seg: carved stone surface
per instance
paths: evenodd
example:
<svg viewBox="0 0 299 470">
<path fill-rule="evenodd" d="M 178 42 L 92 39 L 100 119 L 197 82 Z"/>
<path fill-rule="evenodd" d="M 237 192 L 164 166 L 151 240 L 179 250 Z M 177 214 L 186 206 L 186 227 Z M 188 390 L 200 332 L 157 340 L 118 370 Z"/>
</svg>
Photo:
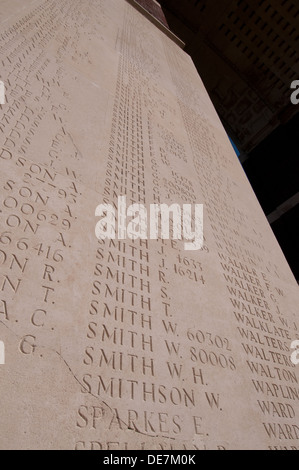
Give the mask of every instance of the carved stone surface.
<svg viewBox="0 0 299 470">
<path fill-rule="evenodd" d="M 48 0 L 24 1 L 3 1 L 0 38 L 1 58 L 0 78 L 6 87 L 6 104 L 1 106 L 0 127 L 0 341 L 1 351 L 0 378 L 0 449 L 238 449 L 299 448 L 298 403 L 298 367 L 291 360 L 291 343 L 298 338 L 298 287 L 249 184 L 189 56 L 124 0 Z M 126 195 L 129 203 L 204 204 L 204 248 L 197 251 L 185 251 L 181 240 L 98 240 L 95 235 L 95 208 L 102 203 L 116 204 L 120 195 Z"/>
</svg>

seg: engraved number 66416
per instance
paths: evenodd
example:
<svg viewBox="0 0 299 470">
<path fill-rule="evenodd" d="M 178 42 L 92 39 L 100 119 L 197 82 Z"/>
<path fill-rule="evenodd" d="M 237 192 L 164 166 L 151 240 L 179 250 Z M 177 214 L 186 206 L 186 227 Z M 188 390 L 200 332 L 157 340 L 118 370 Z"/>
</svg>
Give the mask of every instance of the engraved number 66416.
<svg viewBox="0 0 299 470">
<path fill-rule="evenodd" d="M 291 355 L 291 361 L 294 365 L 298 365 L 299 363 L 299 340 L 294 340 L 296 341 L 293 341 L 290 347 L 293 351 L 294 348 L 295 350 Z"/>
</svg>

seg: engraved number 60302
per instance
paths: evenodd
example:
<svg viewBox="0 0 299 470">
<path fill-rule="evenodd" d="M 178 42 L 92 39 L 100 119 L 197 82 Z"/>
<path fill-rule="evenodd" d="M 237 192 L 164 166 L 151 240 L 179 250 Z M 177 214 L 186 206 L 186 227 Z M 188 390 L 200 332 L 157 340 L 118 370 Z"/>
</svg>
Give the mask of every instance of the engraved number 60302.
<svg viewBox="0 0 299 470">
<path fill-rule="evenodd" d="M 290 347 L 293 351 L 294 348 L 295 350 L 291 355 L 291 361 L 294 365 L 298 365 L 299 363 L 299 340 L 294 340 L 296 341 L 293 341 Z"/>
</svg>

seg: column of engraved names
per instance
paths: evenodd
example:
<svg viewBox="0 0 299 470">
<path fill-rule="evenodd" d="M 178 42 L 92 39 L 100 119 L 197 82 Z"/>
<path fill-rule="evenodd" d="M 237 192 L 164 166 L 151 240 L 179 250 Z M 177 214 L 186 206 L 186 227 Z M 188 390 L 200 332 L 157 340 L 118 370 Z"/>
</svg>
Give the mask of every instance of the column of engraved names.
<svg viewBox="0 0 299 470">
<path fill-rule="evenodd" d="M 155 248 L 154 265 L 155 286 L 159 286 L 160 296 L 153 299 L 153 308 L 160 324 L 159 333 L 159 350 L 161 350 L 161 358 L 156 369 L 158 386 L 152 385 L 152 399 L 159 411 L 159 425 L 153 428 L 162 434 L 159 446 L 164 449 L 179 448 L 204 448 L 201 438 L 204 434 L 201 424 L 201 418 L 198 414 L 202 398 L 209 400 L 202 392 L 204 377 L 202 370 L 191 362 L 190 353 L 185 346 L 187 339 L 186 325 L 182 326 L 183 311 L 177 319 L 174 309 L 175 302 L 173 278 L 177 277 L 177 281 L 183 281 L 183 276 L 190 276 L 195 288 L 203 288 L 205 281 L 203 276 L 201 263 L 186 256 L 177 241 L 170 242 L 159 239 L 158 246 L 156 242 L 151 242 L 151 247 Z M 148 148 L 148 159 L 147 172 L 151 171 L 152 181 L 147 192 L 147 200 L 156 203 L 194 203 L 196 199 L 192 182 L 178 171 L 171 168 L 171 159 L 176 158 L 181 165 L 187 162 L 186 151 L 169 127 L 167 120 L 167 113 L 176 112 L 167 101 L 165 90 L 159 85 L 159 66 L 150 46 L 153 38 L 142 27 L 131 19 L 129 32 L 131 38 L 143 34 L 142 49 L 137 41 L 130 57 L 134 56 L 135 77 L 145 90 L 143 108 L 147 112 Z M 190 374 L 193 378 L 194 386 L 188 381 Z M 167 435 L 173 438 L 168 441 L 164 440 Z M 196 438 L 191 440 L 195 432 Z"/>
<path fill-rule="evenodd" d="M 161 346 L 167 359 L 160 362 L 160 368 L 164 370 L 164 376 L 168 377 L 166 389 L 170 390 L 170 401 L 168 405 L 173 408 L 179 427 L 174 430 L 178 443 L 182 436 L 196 435 L 195 441 L 177 445 L 192 449 L 197 448 L 205 448 L 206 435 L 201 413 L 201 405 L 205 408 L 207 404 L 211 410 L 220 407 L 218 394 L 209 382 L 204 370 L 216 367 L 236 369 L 233 360 L 228 353 L 210 348 L 208 344 L 214 336 L 208 331 L 205 338 L 200 337 L 200 346 L 196 339 L 196 329 L 194 329 L 194 316 L 190 310 L 187 299 L 178 316 L 175 312 L 179 292 L 183 292 L 185 283 L 191 284 L 199 297 L 204 290 L 206 282 L 203 269 L 205 256 L 209 251 L 206 243 L 199 257 L 197 252 L 193 257 L 188 253 L 184 252 L 181 242 L 161 240 L 155 258 L 159 259 L 156 280 L 160 285 L 160 298 L 161 305 L 157 307 L 161 313 L 159 317 L 164 335 Z M 174 203 L 196 203 L 196 195 L 192 181 L 181 172 L 172 168 L 171 161 L 177 160 L 182 167 L 188 162 L 184 146 L 171 130 L 171 126 L 167 120 L 167 109 L 174 113 L 178 112 L 166 101 L 164 90 L 157 87 L 149 87 L 148 96 L 153 108 L 148 112 L 148 124 L 150 165 L 152 174 L 152 193 L 151 200 L 157 203 L 161 202 Z M 217 346 L 228 344 L 228 340 L 216 335 Z M 176 296 L 174 294 L 177 283 L 181 284 Z M 196 327 L 200 328 L 200 324 L 197 319 Z M 189 384 L 192 376 L 194 385 Z"/>
<path fill-rule="evenodd" d="M 277 301 L 273 293 L 274 288 L 266 273 L 258 270 L 257 266 L 261 267 L 264 251 L 261 241 L 253 234 L 248 238 L 250 230 L 246 215 L 239 210 L 235 210 L 225 201 L 224 194 L 219 191 L 218 197 L 214 194 L 212 199 L 210 187 L 211 177 L 208 185 L 204 181 L 204 173 L 200 165 L 200 175 L 203 193 L 207 202 L 207 212 L 210 218 L 214 236 L 218 250 L 220 263 L 227 286 L 230 301 L 234 309 L 234 316 L 238 323 L 237 329 L 240 336 L 242 347 L 248 358 L 246 364 L 252 377 L 253 390 L 259 394 L 257 401 L 258 407 L 263 416 L 263 424 L 267 437 L 274 439 L 274 446 L 278 439 L 298 439 L 298 428 L 295 424 L 282 423 L 280 418 L 292 420 L 295 416 L 295 410 L 291 403 L 284 399 L 298 400 L 298 392 L 296 372 L 290 360 L 289 347 L 292 336 L 291 332 L 286 328 L 288 322 L 283 317 L 277 306 Z M 221 181 L 215 177 L 213 186 L 219 188 Z M 289 385 L 284 391 L 285 381 Z M 272 418 L 278 418 L 278 422 L 273 422 Z M 239 241 L 241 237 L 243 241 L 242 247 Z M 269 385 L 268 379 L 272 380 Z M 248 247 L 243 246 L 245 242 Z"/>
<path fill-rule="evenodd" d="M 84 385 L 83 392 L 90 392 L 113 405 L 113 415 L 110 426 L 118 425 L 120 430 L 128 428 L 136 432 L 153 433 L 153 427 L 147 416 L 147 411 L 134 410 L 134 402 L 141 400 L 145 405 L 150 401 L 148 390 L 155 375 L 154 342 L 152 334 L 153 322 L 152 318 L 149 252 L 147 240 L 99 240 L 98 245 L 89 313 L 89 321 L 86 334 L 88 344 L 84 352 L 83 361 L 86 371 L 81 381 Z M 105 178 L 103 202 L 110 204 L 118 211 L 118 196 L 126 196 L 128 205 L 134 203 L 145 203 L 145 184 L 143 143 L 144 135 L 141 113 L 140 91 L 134 79 L 134 72 L 124 58 L 120 58 Z M 83 429 L 93 425 L 91 418 L 93 411 L 82 405 L 78 411 L 77 427 Z M 100 439 L 96 441 L 98 448 L 108 448 L 109 444 Z M 119 447 L 124 449 L 127 445 L 125 441 L 119 441 Z M 90 443 L 83 443 L 88 447 Z"/>
<path fill-rule="evenodd" d="M 61 292 L 61 282 L 70 247 L 69 238 L 75 228 L 76 209 L 79 193 L 75 183 L 59 175 L 52 169 L 38 162 L 30 160 L 30 147 L 40 136 L 40 128 L 47 114 L 51 114 L 51 108 L 41 86 L 35 88 L 36 78 L 33 74 L 37 69 L 38 62 L 48 62 L 43 55 L 44 47 L 53 36 L 58 19 L 58 8 L 53 8 L 53 2 L 47 2 L 32 11 L 2 33 L 0 43 L 2 55 L 2 69 L 6 77 L 8 103 L 3 108 L 0 124 L 0 143 L 1 183 L 3 195 L 0 212 L 1 220 L 1 236 L 0 240 L 1 258 L 1 308 L 0 313 L 4 323 L 19 328 L 24 328 L 18 350 L 25 355 L 34 354 L 36 344 L 41 343 L 44 331 L 49 331 L 52 336 L 55 329 L 55 311 L 61 307 L 55 303 Z M 31 298 L 27 295 L 33 282 L 36 289 L 36 296 Z M 22 297 L 28 298 L 26 311 L 19 307 Z M 53 336 L 53 347 L 56 341 Z"/>
<path fill-rule="evenodd" d="M 47 53 L 47 46 L 54 37 L 60 38 L 59 27 L 65 23 L 71 3 L 67 2 L 59 9 L 57 2 L 49 1 L 36 8 L 3 33 L 0 45 L 3 56 L 2 61 L 3 71 L 7 92 L 8 103 L 3 108 L 4 112 L 0 122 L 0 136 L 3 140 L 0 156 L 4 160 L 10 160 L 17 153 L 35 159 L 36 142 L 40 137 L 40 132 L 45 130 L 45 121 L 49 127 L 57 130 L 53 137 L 50 149 L 39 154 L 37 158 L 59 171 L 61 167 L 57 168 L 58 156 L 64 150 L 62 142 L 67 139 L 67 131 L 64 124 L 67 107 L 67 94 L 61 83 L 61 60 L 66 52 L 62 47 L 58 49 L 57 59 Z M 72 5 L 73 13 L 77 11 L 78 2 Z M 71 169 L 62 168 L 68 176 Z M 47 146 L 47 135 L 44 140 Z"/>
<path fill-rule="evenodd" d="M 1 35 L 0 48 L 2 58 L 1 63 L 2 73 L 5 74 L 5 81 L 8 103 L 3 109 L 3 115 L 0 122 L 1 137 L 4 139 L 1 155 L 2 159 L 10 159 L 12 152 L 18 151 L 25 154 L 27 149 L 43 118 L 45 113 L 42 105 L 45 101 L 43 91 L 37 86 L 38 93 L 33 90 L 33 83 L 36 79 L 32 76 L 38 60 L 40 61 L 44 50 L 44 46 L 51 37 L 53 37 L 54 19 L 56 20 L 57 13 L 52 12 L 51 15 L 47 7 L 40 6 L 27 15 L 17 23 L 12 26 Z M 30 99 L 34 99 L 36 103 L 41 102 L 40 113 L 35 114 L 34 119 L 32 110 L 26 106 L 26 102 Z M 34 23 L 42 28 L 34 29 Z"/>
<path fill-rule="evenodd" d="M 158 372 L 164 370 L 164 376 L 170 377 L 171 383 L 161 382 L 155 397 L 153 388 L 153 396 L 157 404 L 166 403 L 174 413 L 169 421 L 175 422 L 176 426 L 170 431 L 178 440 L 190 433 L 196 433 L 199 437 L 204 437 L 204 426 L 201 426 L 201 416 L 197 415 L 199 406 L 208 404 L 211 409 L 215 407 L 220 408 L 218 395 L 213 391 L 203 393 L 203 385 L 207 387 L 201 367 L 217 367 L 225 369 L 235 370 L 234 360 L 229 354 L 225 355 L 222 351 L 212 350 L 206 344 L 211 340 L 208 331 L 205 345 L 194 351 L 194 345 L 187 349 L 185 344 L 191 345 L 194 340 L 191 333 L 175 323 L 178 319 L 173 317 L 173 308 L 170 290 L 168 286 L 174 275 L 183 281 L 182 277 L 188 275 L 194 283 L 194 288 L 204 286 L 205 280 L 202 271 L 201 262 L 184 255 L 177 242 L 166 242 L 162 240 L 158 252 L 160 261 L 155 280 L 160 283 L 160 305 L 155 301 L 155 306 L 158 310 L 162 328 L 165 335 L 160 346 L 166 353 L 166 360 L 160 361 Z M 182 160 L 181 164 L 187 161 L 184 148 L 168 128 L 168 124 L 160 122 L 157 126 L 152 116 L 156 115 L 165 116 L 164 97 L 163 89 L 156 85 L 156 77 L 154 71 L 158 69 L 146 46 L 151 43 L 143 30 L 143 51 L 138 51 L 137 63 L 142 64 L 134 71 L 139 83 L 145 83 L 147 91 L 146 101 L 149 105 L 148 116 L 149 155 L 153 180 L 151 200 L 172 202 L 192 202 L 196 200 L 191 181 L 178 172 L 171 169 L 170 164 L 170 158 L 176 157 Z M 191 373 L 196 387 L 188 386 L 184 383 Z M 166 177 L 159 178 L 161 168 L 161 174 L 166 174 L 164 165 L 169 166 Z M 183 345 L 177 339 L 183 331 Z M 216 335 L 216 340 L 220 346 L 223 339 Z M 132 24 L 133 30 L 138 32 L 137 24 Z M 157 139 L 162 143 L 162 147 L 157 146 Z M 145 63 L 152 67 L 140 67 Z M 188 305 L 183 308 L 188 312 Z M 192 408 L 197 409 L 192 414 Z M 147 80 L 148 75 L 152 80 Z M 171 270 L 168 275 L 167 269 Z M 191 409 L 186 413 L 187 408 Z"/>
<path fill-rule="evenodd" d="M 184 364 L 186 360 L 186 354 L 180 341 L 181 325 L 177 323 L 178 319 L 174 313 L 173 305 L 175 300 L 171 296 L 170 275 L 175 274 L 176 265 L 173 261 L 174 256 L 183 263 L 184 256 L 179 246 L 179 242 L 174 240 L 168 241 L 159 238 L 159 241 L 154 243 L 157 266 L 155 272 L 155 282 L 159 286 L 160 298 L 156 299 L 155 307 L 160 312 L 159 319 L 163 338 L 161 346 L 166 354 L 166 360 L 160 361 L 160 367 L 163 371 L 163 375 L 166 379 L 160 384 L 157 399 L 158 403 L 166 403 L 173 408 L 173 414 L 164 412 L 164 420 L 174 424 L 171 430 L 168 425 L 163 428 L 164 434 L 170 432 L 178 441 L 162 442 L 158 443 L 162 450 L 181 449 L 200 449 L 204 448 L 201 442 L 181 442 L 181 435 L 186 435 L 187 428 L 201 437 L 203 433 L 201 427 L 201 417 L 197 416 L 196 405 L 198 406 L 196 384 L 200 389 L 204 382 L 204 375 L 201 369 L 194 367 L 187 369 Z M 167 150 L 160 148 L 159 160 L 156 158 L 154 132 L 154 124 L 151 118 L 152 114 L 148 112 L 148 128 L 150 164 L 152 175 L 152 200 L 157 204 L 169 199 L 168 188 L 174 173 L 169 175 L 170 180 L 161 177 L 159 169 L 167 160 Z M 194 388 L 184 382 L 193 372 Z M 169 403 L 164 394 L 169 389 Z M 191 189 L 191 200 L 195 193 Z M 178 194 L 178 201 L 183 194 Z M 185 413 L 189 407 L 188 414 Z"/>
<path fill-rule="evenodd" d="M 190 83 L 186 84 L 184 78 L 184 68 L 180 62 L 179 56 L 170 50 L 165 48 L 165 52 L 174 83 L 177 91 L 178 103 L 191 148 L 197 177 L 200 183 L 198 192 L 204 205 L 204 220 L 205 234 L 210 223 L 207 210 L 209 202 L 214 195 L 218 197 L 216 189 L 213 190 L 213 176 L 216 172 L 222 182 L 222 173 L 227 164 L 221 160 L 220 149 L 209 127 L 206 119 L 200 112 L 201 101 L 197 91 Z M 208 409 L 212 416 L 218 415 L 220 420 L 223 409 L 223 392 L 219 392 L 219 383 L 220 377 L 231 376 L 232 380 L 237 371 L 236 351 L 229 336 L 224 335 L 220 328 L 215 329 L 210 327 L 209 331 L 198 323 L 195 328 L 187 330 L 187 337 L 190 343 L 189 357 L 192 363 L 201 368 L 205 373 L 205 381 L 202 385 L 206 387 L 204 395 L 205 400 L 200 402 L 209 405 Z M 205 417 L 202 421 L 202 429 L 209 425 L 209 414 L 205 405 Z M 209 246 L 212 240 L 205 237 L 204 250 L 206 250 L 207 259 L 209 259 Z M 220 448 L 225 448 L 222 443 L 211 442 L 207 436 L 208 447 L 214 448 L 215 444 Z M 208 188 L 213 194 L 204 192 L 201 182 L 208 182 Z M 205 259 L 205 251 L 201 251 L 201 258 Z M 198 108 L 199 114 L 193 111 L 194 106 Z M 215 383 L 215 372 L 217 372 L 218 383 Z M 196 380 L 195 370 L 193 368 L 193 375 Z M 231 196 L 229 190 L 226 198 Z M 219 182 L 214 187 L 219 188 Z M 203 314 L 203 325 L 205 317 Z"/>
<path fill-rule="evenodd" d="M 296 414 L 292 401 L 298 399 L 298 382 L 295 369 L 290 360 L 289 346 L 293 337 L 288 321 L 280 310 L 277 295 L 283 297 L 283 292 L 280 288 L 275 289 L 266 272 L 258 267 L 257 259 L 261 262 L 263 254 L 261 241 L 256 241 L 256 247 L 253 251 L 254 239 L 246 236 L 249 231 L 246 215 L 239 210 L 235 210 L 225 203 L 222 195 L 221 200 L 221 216 L 220 212 L 220 201 L 214 198 L 207 205 L 207 212 L 210 218 L 219 258 L 221 268 L 226 285 L 230 301 L 233 308 L 234 319 L 244 352 L 248 358 L 246 362 L 249 374 L 252 378 L 253 390 L 258 393 L 257 400 L 258 408 L 262 415 L 263 426 L 267 436 L 271 438 L 297 439 L 297 427 L 281 420 L 286 419 L 292 421 Z M 248 241 L 249 248 L 239 246 L 238 236 Z M 203 191 L 208 198 L 209 191 L 208 187 L 202 182 Z M 273 418 L 279 422 L 273 423 Z"/>
<path fill-rule="evenodd" d="M 77 195 L 73 194 L 71 187 L 72 183 L 61 177 L 53 171 L 41 165 L 29 161 L 22 157 L 13 162 L 4 162 L 1 177 L 1 186 L 3 193 L 0 208 L 1 231 L 0 240 L 0 264 L 1 268 L 0 285 L 1 298 L 0 307 L 0 312 L 2 323 L 22 329 L 22 338 L 19 343 L 19 351 L 26 355 L 33 354 L 37 345 L 41 346 L 44 331 L 49 331 L 53 335 L 54 330 L 59 330 L 59 322 L 55 327 L 56 313 L 62 306 L 56 300 L 60 298 L 63 287 L 62 281 L 65 269 L 68 269 L 69 251 L 71 247 L 69 240 L 76 229 L 76 211 Z M 33 282 L 35 287 L 35 297 L 27 297 Z M 26 297 L 26 310 L 22 306 L 21 299 Z M 53 347 L 57 341 L 53 338 Z"/>
<path fill-rule="evenodd" d="M 287 421 L 292 421 L 296 415 L 296 407 L 291 402 L 298 399 L 297 375 L 290 360 L 289 346 L 292 335 L 290 328 L 297 329 L 296 325 L 289 325 L 278 306 L 277 296 L 284 296 L 283 291 L 273 285 L 265 271 L 272 272 L 278 278 L 277 268 L 270 263 L 265 264 L 264 259 L 266 251 L 260 234 L 250 227 L 247 214 L 232 205 L 232 199 L 220 170 L 221 166 L 215 163 L 215 156 L 210 155 L 203 163 L 198 157 L 194 157 L 194 163 L 205 199 L 207 212 L 210 220 L 224 278 L 226 282 L 230 301 L 234 309 L 234 315 L 243 350 L 248 358 L 246 362 L 249 372 L 252 377 L 253 390 L 257 394 L 257 404 L 262 417 L 265 436 L 274 440 L 272 448 L 281 440 L 298 440 L 298 426 Z M 194 116 L 189 122 L 186 111 L 185 120 L 193 150 L 195 155 L 209 155 L 202 147 L 202 130 L 205 126 L 204 120 L 198 125 L 198 117 Z M 208 165 L 212 160 L 213 170 Z M 210 188 L 217 188 L 217 192 Z"/>
<path fill-rule="evenodd" d="M 195 161 L 201 180 L 202 191 L 205 197 L 207 209 L 217 248 L 221 267 L 229 295 L 230 301 L 234 309 L 234 318 L 237 322 L 237 330 L 240 337 L 243 350 L 248 358 L 246 362 L 249 373 L 252 377 L 253 390 L 258 393 L 257 402 L 259 411 L 262 415 L 263 426 L 267 437 L 274 439 L 294 440 L 298 439 L 298 427 L 294 424 L 289 424 L 286 419 L 293 421 L 296 415 L 295 407 L 291 404 L 293 400 L 298 400 L 298 382 L 294 366 L 291 362 L 289 345 L 293 337 L 288 321 L 279 309 L 277 297 L 285 295 L 281 289 L 274 287 L 267 274 L 265 264 L 263 267 L 263 257 L 266 251 L 259 234 L 249 226 L 248 216 L 240 209 L 233 207 L 227 197 L 226 192 L 221 189 L 223 183 L 217 174 L 206 178 L 201 166 Z M 218 188 L 218 194 L 213 193 L 211 198 L 211 185 Z M 196 136 L 200 136 L 200 129 L 195 129 Z M 269 386 L 268 378 L 271 382 Z"/>
</svg>

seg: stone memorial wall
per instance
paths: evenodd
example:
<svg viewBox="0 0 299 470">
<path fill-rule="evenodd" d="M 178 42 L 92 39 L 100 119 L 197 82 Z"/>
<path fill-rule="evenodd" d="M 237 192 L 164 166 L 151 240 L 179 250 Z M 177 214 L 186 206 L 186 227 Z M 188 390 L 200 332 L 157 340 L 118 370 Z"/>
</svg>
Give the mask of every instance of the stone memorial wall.
<svg viewBox="0 0 299 470">
<path fill-rule="evenodd" d="M 0 449 L 73 449 L 100 450 L 153 449 L 299 449 L 299 367 L 291 343 L 299 339 L 298 287 L 191 60 L 182 49 L 125 0 L 3 0 L 0 6 L 0 80 L 4 83 L 6 102 L 0 106 L 0 429 Z M 125 196 L 128 204 L 204 204 L 204 243 L 201 250 L 185 250 L 182 239 L 97 239 L 95 210 L 99 204 L 110 204 L 117 209 L 118 197 Z"/>
</svg>

